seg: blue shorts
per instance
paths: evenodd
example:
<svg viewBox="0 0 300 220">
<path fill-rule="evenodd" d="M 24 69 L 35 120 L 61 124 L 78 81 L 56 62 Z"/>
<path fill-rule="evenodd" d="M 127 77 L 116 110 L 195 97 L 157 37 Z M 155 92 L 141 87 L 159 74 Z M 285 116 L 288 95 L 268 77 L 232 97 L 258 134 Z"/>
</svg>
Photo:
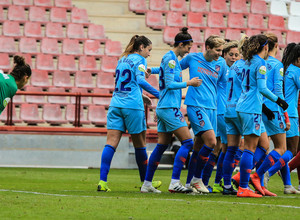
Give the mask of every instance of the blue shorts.
<svg viewBox="0 0 300 220">
<path fill-rule="evenodd" d="M 177 130 L 178 128 L 186 126 L 187 128 L 187 124 L 184 117 L 181 112 L 179 108 L 166 108 L 160 109 L 162 108 L 157 108 L 156 110 L 157 120 L 158 118 L 157 125 L 157 131 L 160 132 L 171 132 Z"/>
<path fill-rule="evenodd" d="M 262 118 L 261 114 L 255 114 L 247 113 L 237 112 L 238 117 L 240 121 L 241 122 L 243 135 L 249 135 L 254 134 L 258 136 L 262 135 L 261 134 L 262 128 L 264 129 L 264 126 L 262 122 Z"/>
<path fill-rule="evenodd" d="M 200 135 L 204 133 L 204 132 L 208 130 L 214 130 L 215 134 L 216 133 L 217 125 L 217 111 L 214 109 L 208 109 L 200 107 L 191 106 L 187 106 L 187 112 L 189 120 L 190 120 L 191 126 L 195 135 Z"/>
<path fill-rule="evenodd" d="M 221 115 L 217 115 L 217 136 L 215 137 L 220 137 L 221 143 L 226 144 L 227 144 L 227 136 L 226 127 L 225 118 L 224 114 L 219 114 Z"/>
<path fill-rule="evenodd" d="M 267 116 L 264 114 L 262 114 L 262 119 L 266 129 L 268 136 L 277 135 L 275 134 L 285 133 L 285 130 L 284 130 L 286 126 L 282 116 L 281 116 L 279 112 L 273 112 L 275 116 L 275 119 L 271 120 L 268 120 Z"/>
<path fill-rule="evenodd" d="M 226 126 L 226 130 L 228 135 L 242 135 L 243 131 L 242 133 L 242 126 L 240 121 L 237 117 L 233 118 L 229 118 L 225 117 Z"/>
<path fill-rule="evenodd" d="M 144 111 L 140 110 L 121 108 L 113 107 L 109 107 L 109 109 L 107 115 L 107 129 L 119 130 L 125 133 L 127 129 L 129 134 L 138 134 L 146 130 L 146 120 Z"/>
<path fill-rule="evenodd" d="M 292 117 L 288 118 L 290 119 L 291 126 L 289 130 L 287 131 L 286 132 L 286 136 L 287 138 L 292 137 L 299 136 L 299 123 L 298 119 L 299 121 L 298 117 Z"/>
</svg>

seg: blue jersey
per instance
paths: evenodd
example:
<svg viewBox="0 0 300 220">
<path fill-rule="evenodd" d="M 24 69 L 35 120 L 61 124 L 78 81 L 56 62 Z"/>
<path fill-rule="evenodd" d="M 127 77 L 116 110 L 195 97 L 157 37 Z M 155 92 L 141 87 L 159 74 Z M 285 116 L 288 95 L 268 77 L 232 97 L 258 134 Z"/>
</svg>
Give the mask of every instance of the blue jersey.
<svg viewBox="0 0 300 220">
<path fill-rule="evenodd" d="M 147 84 L 149 90 L 150 88 L 153 95 L 152 91 L 156 90 L 148 84 L 145 80 L 145 73 L 147 65 L 146 59 L 140 55 L 134 53 L 127 56 L 122 57 L 119 61 L 116 69 L 115 88 L 111 101 L 110 106 L 114 107 L 125 108 L 131 109 L 144 110 L 144 105 L 142 97 L 142 90 L 139 83 L 142 81 L 143 83 Z"/>
<path fill-rule="evenodd" d="M 245 60 L 241 59 L 242 60 L 238 60 L 230 67 L 227 78 L 226 99 L 226 108 L 225 117 L 232 118 L 238 117 L 237 116 L 236 109 L 236 105 L 238 101 L 242 91 L 241 82 L 242 84 L 242 70 L 244 66 L 245 62 Z"/>
<path fill-rule="evenodd" d="M 275 58 L 271 56 L 270 55 L 267 61 L 266 60 L 267 68 L 267 88 L 276 95 L 281 98 L 284 99 L 283 94 L 283 65 L 280 61 Z M 265 99 L 264 103 L 270 110 L 282 112 L 282 110 L 277 104 L 273 102 L 268 99 Z"/>
<path fill-rule="evenodd" d="M 184 69 L 189 68 L 190 79 L 197 77 L 202 80 L 202 84 L 198 87 L 194 87 L 190 86 L 187 92 L 184 104 L 190 106 L 194 106 L 201 107 L 209 109 L 216 109 L 217 105 L 216 100 L 217 89 L 218 71 L 215 69 L 221 68 L 218 66 L 216 66 L 216 61 L 209 62 L 204 58 L 203 53 L 190 53 L 184 58 L 180 62 L 181 68 Z"/>
<path fill-rule="evenodd" d="M 285 88 L 285 99 L 289 106 L 287 110 L 289 117 L 298 117 L 298 113 L 297 109 L 298 105 L 298 100 L 300 85 L 300 68 L 292 64 L 290 64 L 285 73 L 285 84 L 284 82 Z"/>
<path fill-rule="evenodd" d="M 216 65 L 216 69 L 220 69 L 219 70 L 217 85 L 217 113 L 218 115 L 223 114 L 225 114 L 226 108 L 226 95 L 227 77 L 228 71 L 229 67 L 228 67 L 224 58 L 220 57 Z"/>
<path fill-rule="evenodd" d="M 182 82 L 182 70 L 180 66 L 180 64 L 176 56 L 173 51 L 170 51 L 166 53 L 162 59 L 161 64 L 159 70 L 159 82 L 160 94 L 159 101 L 157 105 L 157 108 L 180 108 L 181 104 L 182 94 L 181 88 L 185 88 L 188 84 L 186 82 Z"/>
<path fill-rule="evenodd" d="M 269 91 L 266 86 L 266 61 L 257 55 L 254 55 L 250 61 L 246 61 L 244 66 L 242 70 L 242 92 L 236 107 L 236 111 L 246 113 L 258 114 L 262 114 L 263 95 L 270 99 L 274 102 L 279 98 Z"/>
</svg>

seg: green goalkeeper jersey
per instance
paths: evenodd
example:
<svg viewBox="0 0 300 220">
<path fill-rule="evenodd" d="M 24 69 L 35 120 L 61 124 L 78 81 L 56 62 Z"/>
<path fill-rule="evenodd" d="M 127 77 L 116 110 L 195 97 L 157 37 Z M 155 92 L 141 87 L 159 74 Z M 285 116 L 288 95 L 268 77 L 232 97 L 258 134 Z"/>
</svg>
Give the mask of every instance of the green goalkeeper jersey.
<svg viewBox="0 0 300 220">
<path fill-rule="evenodd" d="M 10 101 L 12 97 L 16 94 L 17 90 L 18 89 L 14 78 L 10 75 L 4 74 L 0 69 L 0 115 L 4 109 Z"/>
</svg>

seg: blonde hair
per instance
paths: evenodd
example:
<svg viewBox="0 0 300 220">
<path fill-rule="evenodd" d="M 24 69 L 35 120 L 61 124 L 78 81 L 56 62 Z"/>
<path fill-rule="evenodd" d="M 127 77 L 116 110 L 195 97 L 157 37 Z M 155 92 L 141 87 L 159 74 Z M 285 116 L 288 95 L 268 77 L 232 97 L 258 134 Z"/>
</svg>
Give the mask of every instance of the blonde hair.
<svg viewBox="0 0 300 220">
<path fill-rule="evenodd" d="M 249 38 L 246 34 L 242 34 L 241 38 L 238 43 L 238 49 L 241 54 L 242 54 L 242 53 L 245 48 L 243 48 L 245 41 L 249 39 Z"/>
<path fill-rule="evenodd" d="M 210 49 L 217 47 L 219 47 L 225 44 L 225 40 L 220 37 L 221 36 L 216 35 L 212 35 L 208 37 L 205 42 L 205 49 L 208 45 Z"/>
</svg>

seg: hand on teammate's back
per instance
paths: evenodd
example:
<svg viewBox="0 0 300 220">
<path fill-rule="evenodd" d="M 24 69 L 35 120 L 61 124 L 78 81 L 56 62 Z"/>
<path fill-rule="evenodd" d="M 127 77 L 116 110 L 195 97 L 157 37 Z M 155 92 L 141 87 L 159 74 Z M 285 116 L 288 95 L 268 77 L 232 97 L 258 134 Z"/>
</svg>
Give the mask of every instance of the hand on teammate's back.
<svg viewBox="0 0 300 220">
<path fill-rule="evenodd" d="M 199 79 L 199 77 L 195 77 L 191 79 L 192 80 L 187 81 L 187 86 L 191 86 L 196 87 L 200 86 L 202 83 L 202 79 Z"/>
</svg>

